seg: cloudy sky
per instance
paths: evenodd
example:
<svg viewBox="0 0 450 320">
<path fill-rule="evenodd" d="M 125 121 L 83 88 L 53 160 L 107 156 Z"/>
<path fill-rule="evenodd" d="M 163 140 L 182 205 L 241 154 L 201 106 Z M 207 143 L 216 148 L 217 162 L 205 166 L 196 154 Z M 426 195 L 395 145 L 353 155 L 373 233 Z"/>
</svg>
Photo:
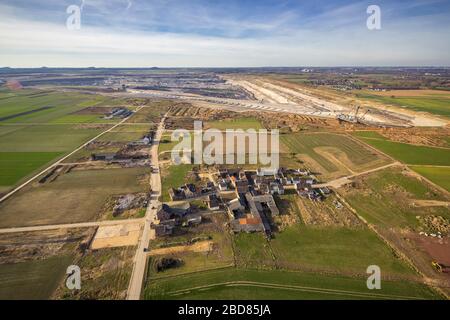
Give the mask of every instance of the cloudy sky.
<svg viewBox="0 0 450 320">
<path fill-rule="evenodd" d="M 0 0 L 0 66 L 23 67 L 91 67 L 232 67 L 283 66 L 450 66 L 450 0 L 361 1 L 343 0 L 133 0 Z M 369 16 L 365 10 L 371 3 L 381 7 L 381 30 L 367 30 L 366 21 Z M 70 30 L 65 26 L 69 15 L 65 12 L 70 4 L 81 7 L 81 30 Z"/>
</svg>

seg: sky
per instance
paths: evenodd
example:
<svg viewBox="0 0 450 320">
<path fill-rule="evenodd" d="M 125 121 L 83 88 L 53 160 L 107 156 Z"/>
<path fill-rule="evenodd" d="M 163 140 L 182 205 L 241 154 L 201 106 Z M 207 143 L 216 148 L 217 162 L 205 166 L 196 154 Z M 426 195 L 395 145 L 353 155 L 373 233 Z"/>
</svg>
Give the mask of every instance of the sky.
<svg viewBox="0 0 450 320">
<path fill-rule="evenodd" d="M 192 67 L 345 66 L 450 66 L 450 0 L 374 0 L 370 1 L 338 0 L 164 0 L 0 0 L 0 67 L 164 67 Z M 381 11 L 381 30 L 368 30 L 366 22 L 370 15 L 366 12 L 369 5 L 378 5 Z M 71 16 L 66 11 L 71 4 L 81 9 L 81 28 L 73 30 L 67 29 L 67 19 Z"/>
</svg>

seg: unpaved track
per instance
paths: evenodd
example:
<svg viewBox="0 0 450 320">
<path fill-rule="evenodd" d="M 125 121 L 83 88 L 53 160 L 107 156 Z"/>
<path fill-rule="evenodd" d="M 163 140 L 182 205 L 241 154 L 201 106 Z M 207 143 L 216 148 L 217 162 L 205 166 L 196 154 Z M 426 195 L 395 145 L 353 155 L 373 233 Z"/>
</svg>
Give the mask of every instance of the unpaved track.
<svg viewBox="0 0 450 320">
<path fill-rule="evenodd" d="M 359 173 L 334 180 L 321 184 L 313 185 L 314 188 L 328 187 L 339 188 L 346 184 L 351 183 L 351 179 L 360 176 L 375 172 L 395 166 L 401 166 L 403 165 L 399 162 L 396 162 L 369 170 Z"/>
<path fill-rule="evenodd" d="M 158 152 L 159 143 L 164 129 L 164 125 L 167 115 L 166 113 L 159 125 L 152 145 L 151 152 L 152 166 L 158 169 L 157 173 L 153 172 L 151 176 L 152 200 L 149 202 L 146 213 L 143 232 L 134 258 L 134 263 L 131 277 L 127 293 L 127 300 L 140 300 L 147 263 L 147 253 L 149 242 L 150 240 L 155 238 L 155 231 L 151 227 L 151 223 L 155 221 L 158 208 L 160 204 L 159 202 L 159 198 L 161 194 L 161 179 L 159 167 Z"/>
<path fill-rule="evenodd" d="M 211 251 L 211 249 L 214 243 L 211 241 L 205 241 L 201 242 L 198 242 L 194 244 L 190 245 L 178 246 L 171 247 L 152 250 L 150 251 L 148 255 L 151 256 L 163 255 L 170 254 L 174 254 L 193 251 L 191 252 L 207 252 Z"/>
<path fill-rule="evenodd" d="M 117 225 L 132 224 L 143 223 L 144 219 L 143 218 L 139 219 L 119 220 L 105 221 L 89 222 L 69 224 L 43 225 L 45 226 L 18 227 L 0 229 L 0 234 L 15 233 L 27 232 L 40 231 L 54 230 L 61 229 L 67 229 L 86 228 L 104 226 L 112 226 Z"/>
</svg>

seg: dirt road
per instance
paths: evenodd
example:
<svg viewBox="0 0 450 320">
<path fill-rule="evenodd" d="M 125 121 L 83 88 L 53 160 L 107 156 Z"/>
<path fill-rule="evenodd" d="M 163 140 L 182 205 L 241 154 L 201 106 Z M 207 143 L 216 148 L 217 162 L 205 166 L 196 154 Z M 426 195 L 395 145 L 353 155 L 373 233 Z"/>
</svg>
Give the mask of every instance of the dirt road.
<svg viewBox="0 0 450 320">
<path fill-rule="evenodd" d="M 336 189 L 341 187 L 346 184 L 350 183 L 352 178 L 353 178 L 371 173 L 385 169 L 394 166 L 399 166 L 403 165 L 399 162 L 395 162 L 387 165 L 376 168 L 359 173 L 334 180 L 321 184 L 317 184 L 312 186 L 315 188 L 328 187 L 336 188 Z"/>
<path fill-rule="evenodd" d="M 159 205 L 159 198 L 161 194 L 161 178 L 159 169 L 158 152 L 159 143 L 163 133 L 165 120 L 167 115 L 165 115 L 159 125 L 152 145 L 151 152 L 152 166 L 158 170 L 152 173 L 151 177 L 152 197 L 147 208 L 143 230 L 134 259 L 134 264 L 132 273 L 127 293 L 127 300 L 139 300 L 141 295 L 146 266 L 148 245 L 150 240 L 155 238 L 155 231 L 150 227 L 152 222 L 156 219 L 156 215 Z"/>
<path fill-rule="evenodd" d="M 64 224 L 48 225 L 40 226 L 22 227 L 8 228 L 0 229 L 0 234 L 15 233 L 27 232 L 40 231 L 54 230 L 59 229 L 68 229 L 85 228 L 105 226 L 123 225 L 128 224 L 144 223 L 144 219 L 143 218 L 139 219 L 119 220 L 89 222 L 69 224 Z"/>
</svg>

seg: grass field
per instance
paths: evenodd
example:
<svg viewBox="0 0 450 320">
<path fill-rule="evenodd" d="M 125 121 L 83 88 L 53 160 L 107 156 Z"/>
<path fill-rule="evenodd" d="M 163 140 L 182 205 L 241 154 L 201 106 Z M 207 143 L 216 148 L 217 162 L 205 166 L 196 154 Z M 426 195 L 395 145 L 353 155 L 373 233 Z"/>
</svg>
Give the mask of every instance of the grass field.
<svg viewBox="0 0 450 320">
<path fill-rule="evenodd" d="M 46 123 L 54 121 L 58 122 L 59 120 L 66 121 L 65 118 L 73 113 L 88 107 L 95 106 L 105 106 L 116 105 L 122 102 L 122 100 L 99 95 L 93 95 L 78 93 L 66 92 L 62 93 L 58 92 L 33 90 L 23 90 L 10 93 L 7 99 L 1 99 L 9 93 L 0 93 L 0 118 L 8 118 L 0 122 L 1 123 Z M 77 120 L 77 123 L 84 119 L 76 116 L 71 120 Z M 93 121 L 90 117 L 88 122 Z"/>
<path fill-rule="evenodd" d="M 410 227 L 414 228 L 418 226 L 418 221 L 415 216 L 435 215 L 439 215 L 450 218 L 450 211 L 442 207 L 415 207 L 411 205 L 416 200 L 429 200 L 448 201 L 445 196 L 430 188 L 431 187 L 414 177 L 404 174 L 398 169 L 392 168 L 373 173 L 357 182 L 357 188 L 342 189 L 344 196 L 353 208 L 370 223 L 387 227 Z"/>
<path fill-rule="evenodd" d="M 0 152 L 0 186 L 11 186 L 37 169 L 41 168 L 62 154 L 58 152 Z"/>
<path fill-rule="evenodd" d="M 256 119 L 251 117 L 244 117 L 240 118 L 234 119 L 229 119 L 221 121 L 213 121 L 207 122 L 205 123 L 205 127 L 219 130 L 234 129 L 244 129 L 242 130 L 253 129 L 257 130 L 259 129 L 263 129 L 263 127 L 261 123 Z"/>
<path fill-rule="evenodd" d="M 450 117 L 450 93 L 441 91 L 436 92 L 429 90 L 423 90 L 422 92 L 415 90 L 408 95 L 408 91 L 405 90 L 401 92 L 395 91 L 384 92 L 379 94 L 375 93 L 363 93 L 357 94 L 357 97 L 369 100 L 374 100 L 386 104 L 402 107 L 416 111 L 428 112 L 432 114 L 440 115 Z"/>
<path fill-rule="evenodd" d="M 34 260 L 13 264 L 4 264 L 0 265 L 0 299 L 14 300 L 15 299 L 26 300 L 49 299 L 58 285 L 65 275 L 66 269 L 72 262 L 73 257 L 69 256 L 56 256 L 41 260 Z"/>
<path fill-rule="evenodd" d="M 343 135 L 327 133 L 318 133 L 316 134 L 290 134 L 281 136 L 282 148 L 287 153 L 294 153 L 308 166 L 313 170 L 318 172 L 327 177 L 335 177 L 351 173 L 351 171 L 358 172 L 367 170 L 390 163 L 388 159 L 372 151 L 348 137 Z"/>
<path fill-rule="evenodd" d="M 366 288 L 366 278 L 347 278 L 347 277 L 283 271 L 269 271 L 228 268 L 226 269 L 203 272 L 151 281 L 145 285 L 144 299 L 204 299 L 208 300 L 221 299 L 229 299 L 233 300 L 240 299 L 248 300 L 267 299 L 288 299 L 292 300 L 297 299 L 439 299 L 439 296 L 424 285 L 405 281 L 382 281 L 382 290 L 371 291 Z"/>
<path fill-rule="evenodd" d="M 21 190 L 13 197 L 0 204 L 0 227 L 25 226 L 70 223 L 91 221 L 98 218 L 108 197 L 114 195 L 138 192 L 144 192 L 148 187 L 148 183 L 142 184 L 138 181 L 146 172 L 146 168 L 130 168 L 128 169 L 115 169 L 72 171 L 59 177 L 54 181 L 50 183 L 30 185 Z"/>
<path fill-rule="evenodd" d="M 450 167 L 437 167 L 417 166 L 410 166 L 411 169 L 438 185 L 450 192 Z"/>
<path fill-rule="evenodd" d="M 386 139 L 360 138 L 366 143 L 374 147 L 396 159 L 406 164 L 415 165 L 427 165 L 450 166 L 450 149 L 438 148 L 424 146 L 420 146 L 396 142 L 390 141 Z"/>
<path fill-rule="evenodd" d="M 249 234 L 245 233 L 240 233 L 235 235 L 234 236 L 234 243 L 236 259 L 237 266 L 245 268 L 270 269 L 275 268 L 275 262 L 272 255 L 270 245 L 262 233 L 253 233 Z"/>
<path fill-rule="evenodd" d="M 114 106 L 124 102 L 124 100 L 97 95 L 67 92 L 62 93 L 58 92 L 26 89 L 12 92 L 4 91 L 0 92 L 0 185 L 8 187 L 14 186 L 60 156 L 71 151 L 100 132 L 105 130 L 111 125 L 96 125 L 95 122 L 116 122 L 116 120 L 111 121 L 101 120 L 98 115 L 83 115 L 75 113 L 85 108 L 90 107 Z"/>
<path fill-rule="evenodd" d="M 277 264 L 284 269 L 290 269 L 323 270 L 345 274 L 355 274 L 360 275 L 365 273 L 367 266 L 372 265 L 379 265 L 383 271 L 384 275 L 409 276 L 414 275 L 414 271 L 407 266 L 400 260 L 394 256 L 393 252 L 373 233 L 364 228 L 354 230 L 341 227 L 321 227 L 296 225 L 288 228 L 275 236 L 275 239 L 271 241 L 271 246 L 277 258 Z"/>
<path fill-rule="evenodd" d="M 31 126 L 0 126 L 0 185 L 7 186 L 12 186 L 16 184 L 35 173 L 36 173 L 46 165 L 54 161 L 58 158 L 74 149 L 90 138 L 94 136 L 106 128 L 102 127 L 80 128 L 75 125 L 35 125 Z"/>
</svg>

